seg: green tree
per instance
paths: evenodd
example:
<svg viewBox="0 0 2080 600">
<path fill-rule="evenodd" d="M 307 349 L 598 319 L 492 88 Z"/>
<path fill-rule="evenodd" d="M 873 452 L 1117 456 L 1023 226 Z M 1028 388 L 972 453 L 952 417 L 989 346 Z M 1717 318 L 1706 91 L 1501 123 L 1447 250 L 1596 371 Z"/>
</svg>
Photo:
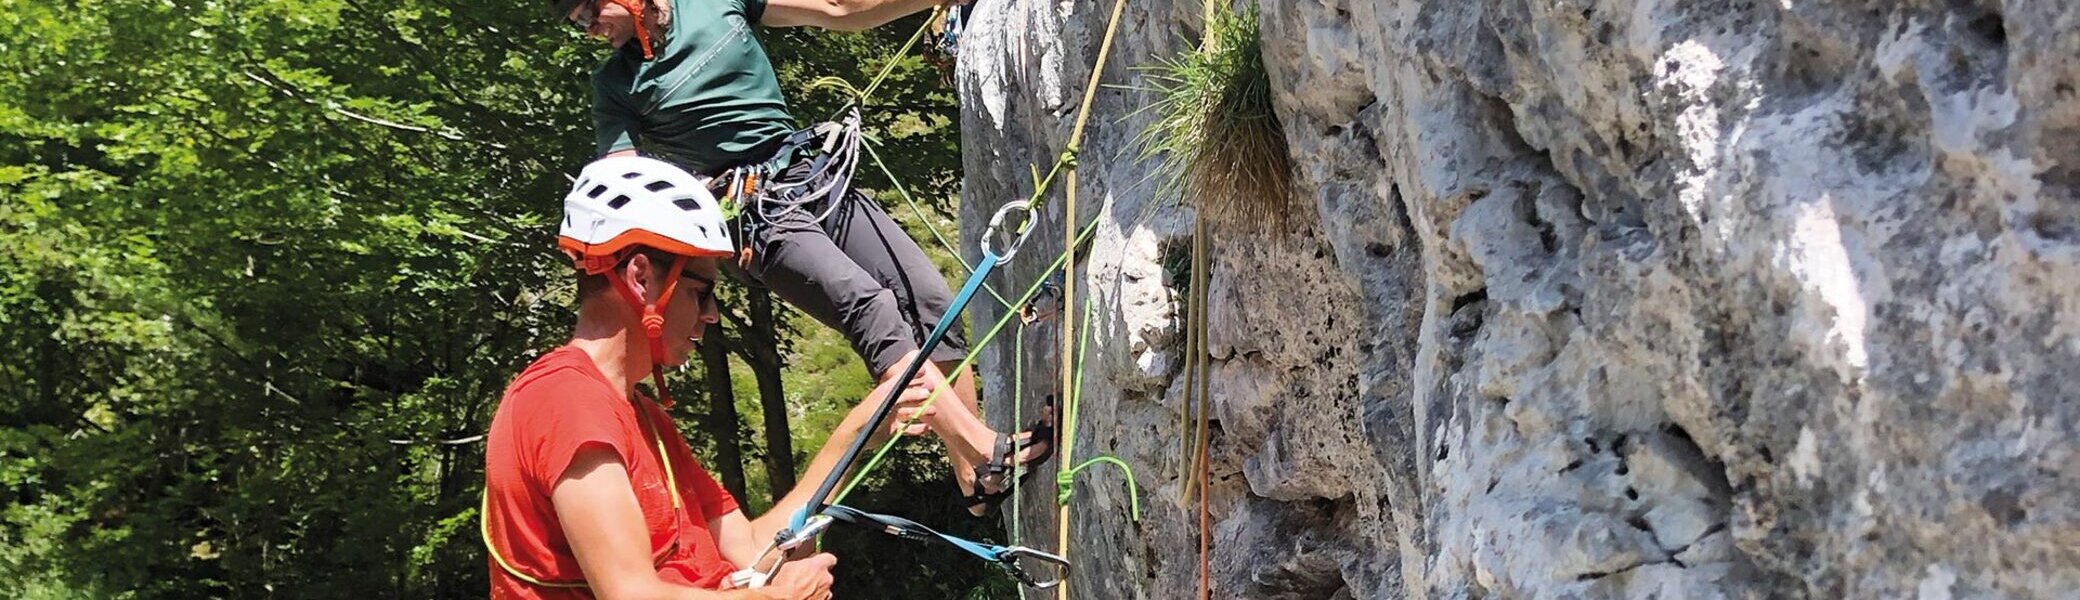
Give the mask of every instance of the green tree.
<svg viewBox="0 0 2080 600">
<path fill-rule="evenodd" d="M 413 0 L 287 2 L 278 0 L 47 2 L 0 0 L 0 354 L 0 524 L 0 587 L 27 597 L 481 597 L 487 573 L 475 521 L 482 460 L 479 438 L 506 382 L 529 360 L 566 339 L 572 318 L 568 267 L 550 245 L 562 189 L 591 153 L 585 79 L 602 52 L 529 1 L 461 5 Z M 927 198 L 948 198 L 956 165 L 951 96 L 915 56 L 904 57 L 871 121 L 898 173 L 923 182 Z M 791 453 L 814 446 L 866 383 L 841 341 L 784 309 L 766 326 L 784 339 L 787 387 L 798 391 Z M 874 65 L 911 30 L 900 25 L 862 36 L 790 31 L 768 37 L 803 115 L 827 114 L 838 100 L 805 85 L 825 73 L 863 81 L 851 65 Z M 947 554 L 944 569 L 924 573 L 885 558 L 886 540 L 863 540 L 845 570 L 880 590 L 972 590 L 991 581 L 979 565 Z M 920 452 L 878 483 L 874 493 L 952 499 L 937 458 Z M 682 427 L 698 444 L 714 444 L 692 427 L 708 396 L 696 376 L 674 378 Z M 757 402 L 756 381 L 737 383 L 739 402 Z M 744 456 L 761 456 L 761 438 L 741 435 Z"/>
</svg>

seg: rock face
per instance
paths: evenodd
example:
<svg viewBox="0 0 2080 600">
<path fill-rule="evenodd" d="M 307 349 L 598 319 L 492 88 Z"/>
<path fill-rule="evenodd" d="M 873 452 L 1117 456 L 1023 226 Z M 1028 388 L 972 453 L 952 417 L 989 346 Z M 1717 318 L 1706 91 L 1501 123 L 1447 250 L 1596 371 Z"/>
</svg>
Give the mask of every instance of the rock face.
<svg viewBox="0 0 2080 600">
<path fill-rule="evenodd" d="M 2080 586 L 2080 89 L 2080 3 L 2065 1 L 1567 1 L 1260 0 L 1265 55 L 1304 204 L 1312 208 L 1279 236 L 1212 236 L 1212 581 L 1217 598 L 2070 598 Z M 1095 296 L 1075 459 L 1110 453 L 1135 466 L 1146 514 L 1132 523 L 1122 474 L 1101 465 L 1081 473 L 1069 525 L 1073 598 L 1188 598 L 1197 594 L 1197 509 L 1176 503 L 1188 464 L 1183 443 L 1184 274 L 1193 214 L 1156 194 L 1155 161 L 1140 160 L 1132 138 L 1149 119 L 1136 70 L 1197 40 L 1199 2 L 1131 1 L 1105 74 L 1090 131 L 1080 150 L 1079 221 L 1100 224 L 1075 279 L 1079 297 Z M 983 0 L 970 21 L 958 75 L 965 112 L 964 234 L 973 241 L 996 206 L 1032 191 L 1032 172 L 1064 151 L 1111 3 Z M 1056 327 L 1007 328 L 984 358 L 985 396 L 1000 427 L 1059 386 Z M 1063 247 L 1064 199 L 1051 196 L 1036 235 L 996 284 L 1007 295 L 1024 289 Z M 1057 531 L 1049 472 L 1019 500 L 1019 542 L 1052 549 Z M 975 312 L 978 330 L 1003 313 L 996 305 Z"/>
</svg>

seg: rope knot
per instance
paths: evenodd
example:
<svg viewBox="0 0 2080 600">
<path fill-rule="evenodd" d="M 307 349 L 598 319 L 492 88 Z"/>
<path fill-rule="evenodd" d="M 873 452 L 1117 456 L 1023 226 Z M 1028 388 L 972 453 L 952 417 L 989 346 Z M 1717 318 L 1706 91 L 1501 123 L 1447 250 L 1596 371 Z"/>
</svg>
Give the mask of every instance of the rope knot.
<svg viewBox="0 0 2080 600">
<path fill-rule="evenodd" d="M 645 313 L 641 318 L 641 324 L 645 331 L 648 337 L 661 337 L 663 333 L 664 317 L 656 312 L 653 308 L 646 308 Z"/>
</svg>

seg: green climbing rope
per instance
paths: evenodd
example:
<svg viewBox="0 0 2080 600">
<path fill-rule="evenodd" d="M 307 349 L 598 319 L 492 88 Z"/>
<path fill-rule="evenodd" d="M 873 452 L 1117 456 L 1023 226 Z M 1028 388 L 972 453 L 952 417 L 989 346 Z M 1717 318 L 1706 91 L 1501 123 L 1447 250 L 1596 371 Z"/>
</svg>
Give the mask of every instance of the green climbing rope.
<svg viewBox="0 0 2080 600">
<path fill-rule="evenodd" d="M 967 274 L 972 275 L 975 267 L 963 258 L 960 252 L 932 222 L 932 218 L 907 190 L 907 186 L 903 185 L 874 149 L 874 144 L 870 141 L 861 145 L 878 168 L 890 181 L 900 197 L 904 199 L 920 221 L 940 244 L 963 267 Z M 984 289 L 1004 307 L 1010 308 L 1010 301 L 1006 299 L 991 285 L 984 283 Z"/>
<path fill-rule="evenodd" d="M 1074 389 L 1065 392 L 1064 420 L 1061 431 L 1062 446 L 1060 450 L 1065 465 L 1073 462 L 1075 432 L 1086 371 L 1084 367 L 1090 340 L 1090 327 L 1086 326 L 1078 340 L 1076 363 L 1074 367 Z M 1072 497 L 1075 475 L 1091 465 L 1108 462 L 1118 467 L 1125 473 L 1131 500 L 1133 521 L 1139 522 L 1140 516 L 1138 485 L 1130 466 L 1115 457 L 1102 454 L 1072 468 L 1063 469 L 1057 473 L 1057 504 L 1066 505 Z M 1086 298 L 1084 309 L 1084 321 L 1087 325 L 1093 319 L 1095 312 L 1094 295 Z"/>
</svg>

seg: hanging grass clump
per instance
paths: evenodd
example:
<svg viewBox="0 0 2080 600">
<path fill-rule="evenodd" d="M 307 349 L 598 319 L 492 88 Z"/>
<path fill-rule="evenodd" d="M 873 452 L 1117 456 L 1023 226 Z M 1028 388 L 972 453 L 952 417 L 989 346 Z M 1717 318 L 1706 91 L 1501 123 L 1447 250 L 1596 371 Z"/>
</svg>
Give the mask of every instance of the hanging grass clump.
<svg viewBox="0 0 2080 600">
<path fill-rule="evenodd" d="M 1154 110 L 1159 118 L 1139 135 L 1144 158 L 1163 155 L 1162 193 L 1186 200 L 1203 216 L 1226 228 L 1282 227 L 1296 207 L 1293 199 L 1291 165 L 1281 127 L 1273 111 L 1270 85 L 1262 59 L 1256 8 L 1235 11 L 1222 2 L 1208 10 L 1204 44 L 1149 68 L 1156 102 L 1143 110 Z"/>
</svg>

